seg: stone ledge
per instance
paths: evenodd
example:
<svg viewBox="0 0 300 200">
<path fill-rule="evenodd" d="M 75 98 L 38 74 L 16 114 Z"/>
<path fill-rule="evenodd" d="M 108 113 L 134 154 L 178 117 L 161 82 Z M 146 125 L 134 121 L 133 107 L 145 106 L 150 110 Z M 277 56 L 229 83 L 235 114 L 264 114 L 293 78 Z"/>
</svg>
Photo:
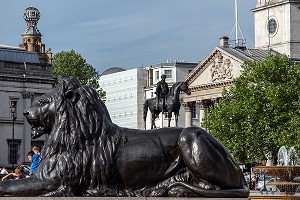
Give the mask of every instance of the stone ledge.
<svg viewBox="0 0 300 200">
<path fill-rule="evenodd" d="M 183 200 L 250 200 L 247 198 L 214 198 L 196 197 L 198 198 L 190 197 L 0 197 L 1 200 L 74 200 L 72 199 L 79 200 L 97 200 L 95 199 L 104 200 L 180 200 L 178 199 Z"/>
</svg>

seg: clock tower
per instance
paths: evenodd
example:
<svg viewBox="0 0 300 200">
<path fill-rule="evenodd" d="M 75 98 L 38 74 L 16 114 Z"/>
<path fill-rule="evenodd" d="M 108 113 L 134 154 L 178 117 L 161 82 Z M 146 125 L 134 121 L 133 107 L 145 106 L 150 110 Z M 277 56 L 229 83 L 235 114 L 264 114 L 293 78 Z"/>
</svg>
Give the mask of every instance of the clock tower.
<svg viewBox="0 0 300 200">
<path fill-rule="evenodd" d="M 280 53 L 288 55 L 291 59 L 300 59 L 300 0 L 257 0 L 256 8 L 252 10 L 254 14 L 255 32 L 255 47 L 263 49 L 272 49 Z"/>
</svg>

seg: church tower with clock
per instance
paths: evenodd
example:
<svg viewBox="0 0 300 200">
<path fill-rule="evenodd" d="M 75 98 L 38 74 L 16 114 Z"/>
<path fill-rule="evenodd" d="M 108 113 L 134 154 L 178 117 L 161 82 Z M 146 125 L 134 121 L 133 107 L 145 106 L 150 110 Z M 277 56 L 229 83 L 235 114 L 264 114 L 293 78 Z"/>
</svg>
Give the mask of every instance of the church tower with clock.
<svg viewBox="0 0 300 200">
<path fill-rule="evenodd" d="M 300 0 L 257 0 L 256 8 L 252 10 L 254 14 L 255 32 L 255 47 L 263 49 L 272 49 L 280 53 L 288 55 L 291 59 L 300 59 Z"/>
</svg>

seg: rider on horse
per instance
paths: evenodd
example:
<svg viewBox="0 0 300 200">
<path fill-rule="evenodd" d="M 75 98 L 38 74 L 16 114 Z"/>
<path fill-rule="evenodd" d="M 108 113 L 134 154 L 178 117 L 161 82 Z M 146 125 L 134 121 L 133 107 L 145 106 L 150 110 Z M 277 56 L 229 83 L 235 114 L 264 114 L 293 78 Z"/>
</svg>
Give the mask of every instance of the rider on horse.
<svg viewBox="0 0 300 200">
<path fill-rule="evenodd" d="M 165 106 L 166 96 L 167 96 L 169 92 L 169 88 L 167 83 L 165 82 L 166 76 L 166 75 L 162 75 L 161 78 L 161 82 L 160 80 L 157 84 L 155 95 L 156 93 L 156 106 L 157 110 L 159 107 L 159 100 L 162 99 L 162 106 L 163 110 Z"/>
</svg>

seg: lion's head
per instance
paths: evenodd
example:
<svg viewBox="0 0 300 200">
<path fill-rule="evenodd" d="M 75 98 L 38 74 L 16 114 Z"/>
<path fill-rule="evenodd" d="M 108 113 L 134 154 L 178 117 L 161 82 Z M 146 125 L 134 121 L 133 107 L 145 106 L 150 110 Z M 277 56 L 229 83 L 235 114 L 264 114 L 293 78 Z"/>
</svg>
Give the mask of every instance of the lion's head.
<svg viewBox="0 0 300 200">
<path fill-rule="evenodd" d="M 118 131 L 110 131 L 118 129 L 116 125 L 112 123 L 106 107 L 95 90 L 87 86 L 83 85 L 74 77 L 67 77 L 59 76 L 55 87 L 48 93 L 41 96 L 38 101 L 24 111 L 26 117 L 28 122 L 32 127 L 32 138 L 40 137 L 41 135 L 48 134 L 48 138 L 41 155 L 41 164 L 38 170 L 37 176 L 50 178 L 54 176 L 66 182 L 74 182 L 85 185 L 92 184 L 94 186 L 100 183 L 105 184 L 107 175 L 109 171 L 110 160 L 112 152 L 119 139 Z M 103 169 L 100 174 L 95 172 L 100 169 Z"/>
<path fill-rule="evenodd" d="M 67 77 L 59 76 L 57 80 L 56 84 L 53 90 L 41 96 L 31 107 L 27 108 L 24 112 L 28 122 L 32 127 L 32 138 L 37 138 L 44 134 L 50 134 L 51 132 L 60 127 L 55 127 L 61 122 L 58 120 L 67 121 L 66 117 L 71 117 L 71 123 L 73 120 L 77 121 L 79 117 L 84 120 L 85 119 L 90 120 L 89 117 L 94 113 L 102 113 L 103 115 L 100 120 L 108 121 L 111 122 L 109 115 L 106 108 L 103 103 L 99 98 L 97 94 L 94 90 L 89 87 L 80 84 L 80 83 L 76 78 L 72 77 Z M 78 128 L 85 129 L 85 132 L 95 133 L 89 128 L 91 127 L 75 127 Z M 68 114 L 73 114 L 73 116 L 69 116 Z M 74 110 L 74 113 L 70 112 Z M 92 116 L 93 118 L 98 116 Z M 78 123 L 80 126 L 80 120 Z M 72 123 L 68 124 L 72 126 Z M 74 115 L 79 114 L 79 116 Z"/>
</svg>

